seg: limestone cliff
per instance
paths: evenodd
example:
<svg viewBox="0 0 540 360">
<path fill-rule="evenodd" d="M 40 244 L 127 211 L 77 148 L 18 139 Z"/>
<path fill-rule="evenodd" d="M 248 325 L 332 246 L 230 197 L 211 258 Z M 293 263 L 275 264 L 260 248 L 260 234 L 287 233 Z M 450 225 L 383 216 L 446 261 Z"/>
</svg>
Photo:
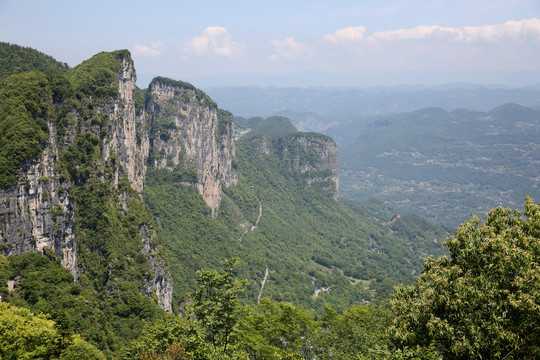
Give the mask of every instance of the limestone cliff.
<svg viewBox="0 0 540 360">
<path fill-rule="evenodd" d="M 136 87 L 136 75 L 134 65 L 130 55 L 127 51 L 115 52 L 114 79 L 112 85 L 116 95 L 105 101 L 98 102 L 93 108 L 93 118 L 101 119 L 96 126 L 95 121 L 91 121 L 89 126 L 82 125 L 80 130 L 101 138 L 100 148 L 95 151 L 102 156 L 94 160 L 95 173 L 103 182 L 111 181 L 113 195 L 110 206 L 115 206 L 122 210 L 115 216 L 125 216 L 134 212 L 133 207 L 138 208 L 142 202 L 140 196 L 144 189 L 144 183 L 146 172 L 146 162 L 149 151 L 149 136 L 140 136 L 137 131 L 145 126 L 144 114 L 137 116 L 135 112 L 135 102 L 134 95 Z M 154 294 L 158 296 L 160 306 L 166 310 L 171 312 L 172 296 L 172 283 L 166 262 L 159 252 L 159 244 L 154 244 L 155 231 L 150 220 L 138 221 L 134 219 L 135 225 L 139 227 L 140 244 L 141 250 L 147 258 L 149 270 L 144 277 L 144 285 L 140 291 L 150 296 Z M 123 178 L 127 178 L 132 187 L 139 195 L 135 199 L 129 191 L 121 189 L 119 184 Z M 114 278 L 114 273 L 110 272 L 109 276 Z M 78 271 L 85 271 L 84 266 Z"/>
<path fill-rule="evenodd" d="M 109 127 L 110 139 L 105 156 L 106 160 L 112 152 L 117 155 L 120 162 L 133 188 L 140 194 L 143 192 L 146 170 L 146 162 L 149 151 L 149 136 L 138 136 L 137 131 L 145 126 L 144 114 L 140 116 L 136 116 L 134 94 L 136 87 L 136 76 L 134 66 L 131 58 L 122 57 L 120 61 L 121 66 L 117 76 L 119 96 L 108 113 L 110 120 L 110 129 Z"/>
<path fill-rule="evenodd" d="M 9 122 L 10 118 L 22 117 L 20 121 L 35 121 L 46 126 L 42 130 L 46 135 L 39 144 L 39 156 L 29 158 L 20 163 L 16 184 L 0 187 L 0 249 L 4 255 L 20 255 L 30 252 L 40 252 L 47 248 L 54 250 L 59 256 L 64 267 L 70 270 L 76 280 L 89 271 L 88 257 L 83 254 L 110 253 L 107 243 L 114 233 L 102 237 L 88 218 L 101 220 L 114 230 L 113 222 L 124 217 L 144 213 L 141 209 L 142 198 L 119 184 L 125 179 L 140 193 L 143 189 L 146 157 L 148 153 L 148 139 L 136 142 L 136 128 L 141 119 L 136 117 L 134 109 L 135 71 L 128 51 L 119 51 L 112 53 L 101 53 L 70 70 L 68 77 L 38 74 L 21 75 L 22 82 L 18 91 L 29 91 L 37 97 L 32 104 L 3 109 L 1 121 L 12 132 L 17 130 L 17 123 Z M 165 261 L 158 253 L 158 245 L 150 246 L 155 235 L 150 219 L 139 216 L 141 220 L 132 224 L 141 228 L 140 235 L 125 235 L 137 243 L 131 249 L 140 248 L 147 258 L 148 268 L 141 292 L 155 294 L 159 297 L 160 305 L 167 310 L 171 310 L 172 285 Z M 101 207 L 96 207 L 87 201 L 88 195 L 95 195 L 88 189 L 98 189 L 101 197 L 95 200 Z M 31 86 L 33 81 L 39 81 L 39 89 L 46 89 L 37 95 Z M 135 261 L 135 255 L 125 251 L 128 263 Z M 25 138 L 5 139 L 1 141 L 16 141 L 24 145 Z M 100 209 L 109 210 L 109 214 L 99 213 Z M 33 104 L 42 110 L 35 112 Z M 6 168 L 0 164 L 0 171 Z M 110 270 L 111 277 L 116 271 Z M 20 112 L 26 108 L 27 114 Z"/>
<path fill-rule="evenodd" d="M 296 178 L 307 187 L 311 187 L 318 186 L 321 190 L 330 192 L 333 198 L 337 200 L 339 196 L 339 163 L 337 145 L 330 137 L 315 133 L 306 133 L 298 132 L 282 136 L 272 137 L 263 136 L 254 138 L 252 141 L 256 142 L 256 147 L 257 151 L 260 156 L 277 156 L 292 176 Z"/>
<path fill-rule="evenodd" d="M 187 83 L 163 78 L 155 78 L 146 91 L 137 88 L 134 64 L 127 49 L 108 53 L 100 53 L 58 77 L 39 75 L 40 87 L 48 89 L 48 97 L 37 100 L 43 111 L 29 114 L 43 124 L 39 156 L 31 156 L 21 163 L 16 184 L 0 187 L 0 249 L 4 255 L 18 255 L 30 252 L 41 252 L 46 247 L 53 249 L 76 279 L 91 272 L 101 273 L 102 285 L 110 292 L 117 288 L 120 281 L 137 281 L 141 292 L 149 296 L 158 295 L 160 306 L 170 312 L 172 300 L 172 283 L 167 264 L 159 250 L 162 245 L 156 234 L 150 212 L 142 202 L 148 165 L 155 169 L 181 170 L 190 175 L 185 182 L 196 187 L 216 217 L 220 203 L 222 187 L 235 186 L 237 179 L 233 164 L 235 153 L 232 114 L 222 110 L 204 93 Z M 122 267 L 148 266 L 144 275 L 123 275 Z M 101 263 L 110 262 L 106 269 L 94 260 L 97 253 Z M 133 251 L 144 254 L 145 263 Z"/>
<path fill-rule="evenodd" d="M 7 187 L 0 187 L 0 236 L 3 240 L 0 244 L 3 253 L 17 255 L 29 252 L 40 252 L 46 247 L 53 249 L 59 254 L 63 265 L 77 278 L 77 257 L 74 202 L 68 194 L 71 186 L 69 181 L 63 179 L 57 166 L 58 146 L 56 139 L 56 130 L 52 120 L 47 118 L 49 132 L 48 145 L 43 151 L 42 156 L 38 159 L 27 160 L 22 166 L 22 170 L 16 185 Z"/>
<path fill-rule="evenodd" d="M 201 195 L 212 210 L 212 216 L 216 216 L 221 199 L 221 186 L 229 187 L 235 185 L 237 180 L 232 164 L 235 152 L 232 114 L 218 109 L 216 104 L 205 94 L 188 83 L 162 78 L 155 78 L 149 86 L 149 100 L 146 105 L 151 127 L 151 166 L 172 170 L 178 166 L 196 171 L 196 185 Z"/>
</svg>

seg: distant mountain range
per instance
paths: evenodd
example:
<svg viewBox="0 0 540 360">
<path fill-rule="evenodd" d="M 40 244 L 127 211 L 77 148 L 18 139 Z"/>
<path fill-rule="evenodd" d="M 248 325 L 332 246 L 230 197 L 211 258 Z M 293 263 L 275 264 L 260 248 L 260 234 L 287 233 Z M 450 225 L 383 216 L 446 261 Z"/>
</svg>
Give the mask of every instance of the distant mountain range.
<svg viewBox="0 0 540 360">
<path fill-rule="evenodd" d="M 496 87 L 459 83 L 454 83 L 434 87 L 412 86 L 361 88 L 309 88 L 289 87 L 285 88 L 273 87 L 218 87 L 204 89 L 212 98 L 235 115 L 244 117 L 259 116 L 280 115 L 287 111 L 302 113 L 308 112 L 320 115 L 328 122 L 352 120 L 361 115 L 386 114 L 414 111 L 425 107 L 438 107 L 450 111 L 460 108 L 479 111 L 488 111 L 504 103 L 513 103 L 532 108 L 540 108 L 540 88 L 538 84 L 520 88 Z M 319 129 L 304 129 L 308 131 L 315 131 Z"/>
<path fill-rule="evenodd" d="M 236 115 L 267 114 L 285 116 L 301 131 L 317 131 L 330 136 L 338 143 L 341 173 L 341 195 L 346 198 L 365 200 L 374 196 L 389 202 L 401 211 L 417 214 L 450 226 L 456 226 L 473 213 L 480 214 L 495 206 L 518 206 L 523 200 L 523 194 L 540 197 L 538 185 L 540 88 L 539 84 L 518 88 L 460 83 L 452 83 L 434 87 L 408 86 L 368 88 L 296 88 L 232 87 L 207 89 L 212 97 Z"/>
<path fill-rule="evenodd" d="M 540 179 L 539 175 L 540 157 L 540 111 L 514 104 L 505 104 L 487 112 L 482 112 L 460 109 L 450 112 L 437 108 L 428 108 L 409 113 L 364 118 L 363 121 L 339 125 L 326 130 L 340 140 L 341 192 L 342 196 L 358 200 L 364 200 L 374 196 L 388 201 L 403 212 L 418 214 L 450 226 L 456 226 L 473 213 L 481 214 L 496 206 L 518 208 L 525 194 L 540 199 Z"/>
</svg>

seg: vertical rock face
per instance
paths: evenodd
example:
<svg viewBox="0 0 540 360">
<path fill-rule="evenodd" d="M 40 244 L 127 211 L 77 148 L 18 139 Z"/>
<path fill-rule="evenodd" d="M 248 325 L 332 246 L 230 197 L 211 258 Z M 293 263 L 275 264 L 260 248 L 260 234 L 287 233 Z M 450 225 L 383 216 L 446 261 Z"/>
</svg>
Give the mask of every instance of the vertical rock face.
<svg viewBox="0 0 540 360">
<path fill-rule="evenodd" d="M 321 190 L 330 192 L 333 198 L 337 200 L 339 196 L 339 163 L 337 147 L 336 143 L 329 137 L 325 135 L 313 133 L 295 133 L 271 138 L 264 136 L 254 138 L 257 150 L 260 156 L 277 156 L 288 170 L 297 178 L 296 174 L 300 174 L 299 180 L 307 187 L 311 187 L 318 186 Z"/>
<path fill-rule="evenodd" d="M 147 111 L 150 118 L 152 131 L 151 140 L 151 165 L 157 168 L 165 168 L 172 170 L 178 166 L 196 171 L 196 185 L 201 195 L 212 210 L 213 217 L 217 214 L 221 198 L 221 186 L 231 186 L 236 184 L 236 174 L 232 166 L 232 160 L 235 155 L 232 114 L 218 109 L 215 103 L 201 91 L 186 83 L 163 78 L 155 78 L 149 86 L 151 99 L 147 106 Z"/>
<path fill-rule="evenodd" d="M 188 174 L 187 183 L 195 185 L 216 216 L 221 199 L 221 187 L 235 185 L 237 180 L 233 165 L 235 153 L 232 114 L 218 109 L 216 104 L 201 91 L 186 83 L 157 77 L 150 86 L 145 104 L 136 111 L 135 93 L 142 94 L 136 87 L 136 75 L 132 59 L 126 49 L 112 53 L 101 53 L 73 69 L 68 75 L 72 88 L 77 94 L 64 103 L 62 99 L 57 100 L 53 113 L 62 113 L 63 118 L 45 118 L 49 132 L 48 142 L 42 144 L 41 157 L 23 162 L 17 185 L 0 188 L 0 251 L 6 255 L 19 255 L 31 252 L 40 252 L 46 247 L 53 249 L 60 257 L 63 265 L 77 278 L 85 271 L 79 268 L 84 252 L 94 251 L 88 248 L 78 250 L 76 219 L 76 208 L 80 210 L 74 194 L 85 187 L 85 182 L 93 175 L 116 194 L 112 206 L 124 214 L 129 212 L 133 193 L 125 189 L 125 178 L 138 194 L 140 204 L 148 165 L 158 169 L 181 170 Z M 171 312 L 172 298 L 172 281 L 166 262 L 158 252 L 159 244 L 151 219 L 138 222 L 141 251 L 148 261 L 149 272 L 145 277 L 141 292 L 149 296 L 158 295 L 161 308 Z M 61 136 L 55 127 L 61 121 Z"/>
<path fill-rule="evenodd" d="M 289 139 L 293 141 L 291 147 L 285 147 L 281 157 L 289 161 L 290 166 L 295 170 L 305 175 L 307 185 L 310 186 L 314 183 L 319 182 L 325 182 L 331 185 L 325 187 L 328 191 L 333 191 L 333 196 L 336 200 L 339 195 L 339 165 L 337 145 L 331 138 L 323 135 L 312 133 L 304 133 L 300 135 L 289 135 Z"/>
<path fill-rule="evenodd" d="M 118 161 L 122 167 L 123 173 L 128 179 L 133 189 L 141 195 L 144 189 L 144 184 L 146 173 L 146 164 L 150 149 L 150 139 L 148 135 L 140 136 L 139 130 L 145 127 L 145 114 L 136 117 L 134 95 L 136 87 L 136 76 L 132 58 L 122 57 L 120 61 L 121 69 L 117 75 L 119 96 L 108 113 L 110 141 L 106 144 L 103 161 L 107 161 L 112 154 L 116 154 Z M 143 243 L 143 252 L 147 257 L 150 272 L 146 278 L 143 292 L 148 296 L 157 295 L 159 300 L 159 305 L 166 311 L 172 311 L 172 280 L 165 261 L 158 253 L 158 246 L 153 245 L 153 240 L 156 235 L 155 230 L 149 230 L 147 223 L 140 226 L 139 232 Z M 123 207 L 127 209 L 128 205 L 126 199 L 120 199 Z M 117 185 L 119 175 L 118 170 L 115 175 Z"/>
<path fill-rule="evenodd" d="M 149 140 L 148 136 L 137 136 L 137 128 L 143 127 L 144 115 L 138 118 L 135 113 L 135 107 L 134 94 L 136 86 L 136 76 L 133 61 L 129 58 L 123 58 L 120 60 L 121 66 L 121 70 L 117 75 L 118 83 L 119 97 L 114 103 L 108 112 L 110 128 L 109 133 L 111 137 L 104 153 L 105 161 L 109 158 L 113 152 L 117 155 L 120 163 L 133 188 L 140 194 L 143 192 L 146 169 L 146 162 L 149 151 Z"/>
<path fill-rule="evenodd" d="M 19 255 L 31 252 L 41 251 L 47 246 L 60 255 L 63 266 L 77 278 L 77 256 L 75 226 L 75 214 L 73 201 L 68 195 L 70 185 L 68 181 L 62 181 L 57 166 L 58 148 L 55 136 L 56 132 L 53 123 L 48 120 L 49 136 L 48 146 L 44 150 L 40 159 L 25 161 L 17 185 L 4 188 L 0 187 L 0 234 L 1 240 L 0 245 L 5 254 Z"/>
<path fill-rule="evenodd" d="M 149 236 L 149 230 L 145 225 L 140 228 L 140 234 L 143 240 L 143 249 L 142 251 L 147 257 L 152 276 L 146 278 L 144 294 L 151 298 L 154 294 L 158 296 L 159 306 L 163 309 L 169 312 L 172 312 L 172 298 L 173 288 L 171 275 L 162 258 L 158 254 L 158 248 L 154 245 L 152 241 L 155 235 L 155 231 L 151 231 Z"/>
</svg>

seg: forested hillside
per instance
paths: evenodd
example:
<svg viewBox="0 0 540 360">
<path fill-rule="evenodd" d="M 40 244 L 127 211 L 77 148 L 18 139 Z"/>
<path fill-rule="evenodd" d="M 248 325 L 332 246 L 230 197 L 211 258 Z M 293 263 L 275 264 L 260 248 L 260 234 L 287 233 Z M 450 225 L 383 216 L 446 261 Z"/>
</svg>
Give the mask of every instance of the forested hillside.
<svg viewBox="0 0 540 360">
<path fill-rule="evenodd" d="M 59 62 L 52 57 L 42 53 L 34 49 L 20 46 L 3 42 L 0 42 L 0 81 L 14 74 L 35 70 L 57 74 L 65 74 L 69 69 L 68 64 Z"/>
<path fill-rule="evenodd" d="M 493 343 L 494 356 L 533 359 L 539 354 L 534 328 L 538 321 L 538 240 L 539 205 L 527 198 L 524 213 L 495 208 L 482 223 L 472 219 L 441 247 L 451 230 L 414 215 L 399 214 L 387 203 L 374 199 L 361 203 L 340 199 L 338 146 L 329 136 L 298 131 L 286 117 L 236 119 L 192 84 L 157 76 L 145 90 L 135 87 L 136 74 L 129 50 L 99 53 L 71 69 L 40 52 L 13 45 L 3 45 L 2 56 L 12 60 L 0 87 L 0 359 L 344 359 L 359 358 L 425 359 L 485 357 Z M 450 254 L 450 259 L 430 257 L 423 266 L 423 257 Z M 494 118 L 504 117 L 508 109 L 493 111 Z M 478 250 L 489 255 L 488 262 L 476 255 Z M 492 130 L 505 133 L 504 121 Z M 479 263 L 483 272 L 468 271 Z M 537 121 L 534 112 L 525 126 Z M 455 327 L 460 334 L 458 339 L 448 327 Z M 242 131 L 234 134 L 235 120 Z M 464 287 L 452 287 L 456 278 Z M 403 285 L 393 294 L 393 285 Z"/>
<path fill-rule="evenodd" d="M 250 135 L 237 142 L 236 168 L 238 173 L 238 186 L 224 189 L 225 196 L 217 218 L 212 220 L 208 209 L 191 187 L 174 181 L 174 172 L 159 171 L 150 174 L 145 198 L 160 225 L 160 234 L 169 248 L 173 277 L 175 281 L 175 302 L 179 305 L 187 292 L 195 287 L 195 272 L 202 267 L 216 267 L 222 257 L 236 256 L 243 260 L 239 266 L 239 276 L 250 279 L 243 296 L 246 302 L 254 302 L 261 295 L 276 300 L 290 301 L 314 309 L 322 309 L 325 303 L 344 309 L 351 304 L 370 300 L 376 297 L 388 295 L 392 285 L 409 281 L 419 272 L 422 256 L 443 254 L 438 242 L 446 236 L 447 229 L 433 225 L 414 217 L 398 217 L 391 221 L 396 213 L 384 208 L 380 203 L 372 202 L 371 206 L 378 210 L 377 219 L 373 208 L 351 202 L 336 200 L 337 172 L 337 152 L 332 139 L 320 134 L 294 132 L 285 136 Z M 271 118 L 261 122 L 257 129 L 266 128 L 273 132 L 284 133 L 294 128 L 288 120 Z M 262 280 L 266 279 L 264 289 L 260 289 Z"/>
</svg>

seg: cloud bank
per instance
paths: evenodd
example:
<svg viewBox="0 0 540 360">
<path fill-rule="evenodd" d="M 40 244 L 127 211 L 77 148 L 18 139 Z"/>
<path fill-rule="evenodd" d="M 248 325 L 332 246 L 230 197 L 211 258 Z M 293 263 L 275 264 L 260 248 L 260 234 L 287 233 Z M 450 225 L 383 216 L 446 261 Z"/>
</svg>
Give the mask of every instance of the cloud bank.
<svg viewBox="0 0 540 360">
<path fill-rule="evenodd" d="M 184 45 L 184 52 L 187 54 L 191 54 L 201 56 L 209 53 L 230 58 L 234 55 L 240 52 L 241 48 L 240 44 L 233 41 L 231 36 L 226 28 L 219 26 L 211 26 L 204 29 L 201 35 L 195 37 Z"/>
<path fill-rule="evenodd" d="M 538 69 L 540 54 L 540 18 L 530 18 L 528 19 L 507 21 L 503 23 L 478 26 L 448 27 L 435 25 L 420 25 L 415 27 L 375 32 L 368 34 L 364 26 L 354 26 L 338 29 L 334 33 L 323 35 L 320 42 L 321 52 L 334 63 L 338 62 L 350 68 L 397 70 L 420 70 L 424 69 L 457 70 L 471 70 L 475 69 L 496 70 Z"/>
<path fill-rule="evenodd" d="M 421 40 L 436 40 L 471 43 L 472 42 L 493 42 L 501 40 L 520 40 L 525 41 L 529 40 L 540 41 L 540 19 L 536 18 L 531 18 L 518 21 L 508 21 L 501 24 L 478 26 L 467 26 L 458 28 L 437 26 L 438 25 L 428 26 L 422 25 L 409 29 L 401 29 L 374 33 L 370 36 L 365 37 L 364 34 L 366 29 L 362 26 L 350 27 L 339 29 L 333 34 L 328 34 L 323 36 L 324 40 L 332 43 L 349 44 L 356 42 L 379 42 L 398 41 Z"/>
</svg>

